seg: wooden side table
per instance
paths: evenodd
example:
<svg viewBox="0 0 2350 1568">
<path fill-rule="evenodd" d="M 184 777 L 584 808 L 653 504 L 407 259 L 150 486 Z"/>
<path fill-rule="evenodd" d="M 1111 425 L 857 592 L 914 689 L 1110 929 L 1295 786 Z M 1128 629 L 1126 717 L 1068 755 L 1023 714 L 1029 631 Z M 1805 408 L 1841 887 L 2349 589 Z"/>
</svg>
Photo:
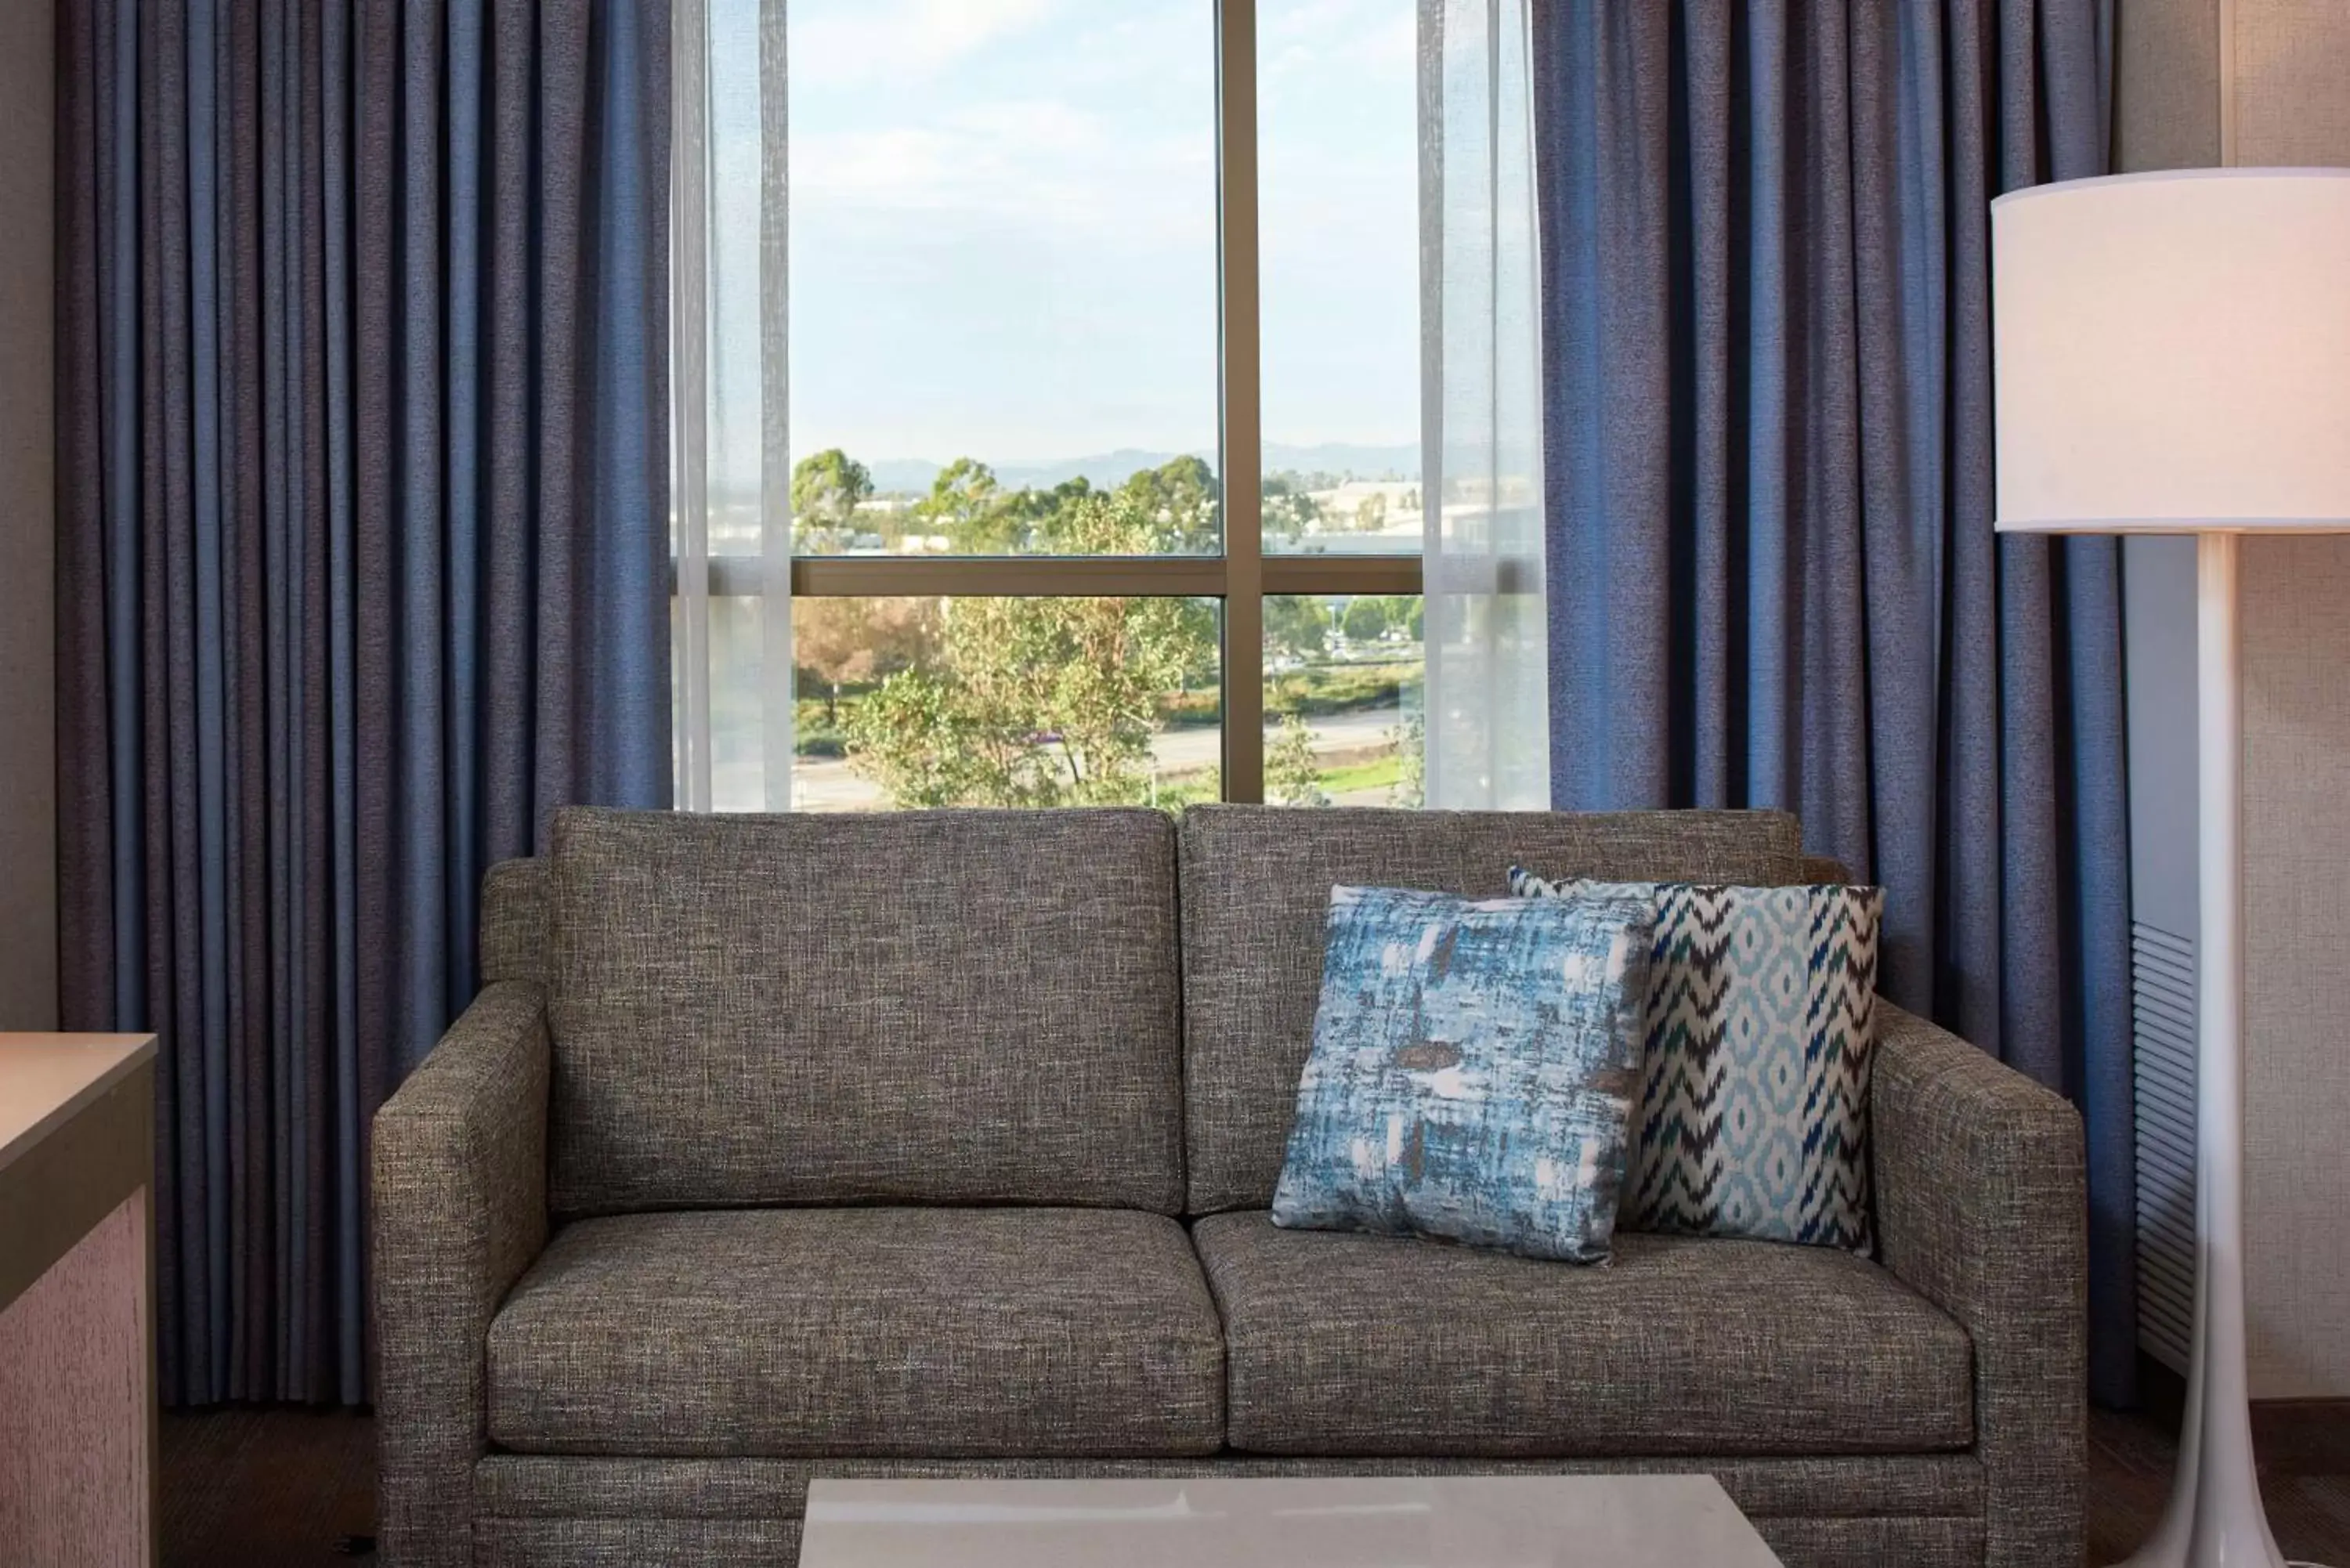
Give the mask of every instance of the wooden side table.
<svg viewBox="0 0 2350 1568">
<path fill-rule="evenodd" d="M 0 1034 L 0 1539 L 10 1564 L 151 1568 L 158 1553 L 153 1526 L 156 1442 L 152 1201 L 155 1047 L 152 1035 Z"/>
</svg>

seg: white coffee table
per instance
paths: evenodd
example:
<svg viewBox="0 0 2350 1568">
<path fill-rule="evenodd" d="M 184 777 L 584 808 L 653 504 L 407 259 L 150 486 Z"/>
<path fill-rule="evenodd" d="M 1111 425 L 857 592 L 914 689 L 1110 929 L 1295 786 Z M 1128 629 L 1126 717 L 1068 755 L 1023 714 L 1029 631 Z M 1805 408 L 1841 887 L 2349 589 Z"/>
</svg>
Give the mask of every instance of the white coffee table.
<svg viewBox="0 0 2350 1568">
<path fill-rule="evenodd" d="M 1007 1480 L 815 1480 L 799 1560 L 801 1568 L 1777 1568 L 1778 1560 L 1710 1475 L 1626 1476 Z"/>
</svg>

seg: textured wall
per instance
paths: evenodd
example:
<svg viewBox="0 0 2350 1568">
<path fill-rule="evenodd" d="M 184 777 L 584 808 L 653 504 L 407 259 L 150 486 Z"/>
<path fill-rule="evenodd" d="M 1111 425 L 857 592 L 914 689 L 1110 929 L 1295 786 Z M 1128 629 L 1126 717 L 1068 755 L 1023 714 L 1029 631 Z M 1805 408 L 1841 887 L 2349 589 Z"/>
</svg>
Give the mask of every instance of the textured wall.
<svg viewBox="0 0 2350 1568">
<path fill-rule="evenodd" d="M 2350 1396 L 2350 1254 L 2342 1222 L 2350 1202 L 2350 967 L 2342 951 L 2350 923 L 2350 538 L 2268 539 L 2250 542 L 2245 559 L 2245 817 L 2248 1291 L 2254 1393 L 2277 1397 Z"/>
<path fill-rule="evenodd" d="M 2247 1190 L 2251 1382 L 2257 1397 L 2350 1397 L 2350 1251 L 2341 1220 L 2350 1205 L 2350 967 L 2341 953 L 2350 925 L 2350 813 L 2343 805 L 2350 763 L 2350 538 L 2250 540 L 2245 560 L 2246 652 Z M 2230 162 L 2242 166 L 2350 165 L 2350 5 L 2342 0 L 2231 0 Z"/>
<path fill-rule="evenodd" d="M 0 5 L 0 1029 L 52 1029 L 56 1020 L 56 899 L 54 771 L 52 125 L 54 101 L 50 0 L 7 0 Z"/>
<path fill-rule="evenodd" d="M 2216 166 L 2220 162 L 2220 59 L 2221 0 L 2131 0 L 2117 9 L 2116 60 L 2118 86 L 2115 108 L 2113 155 L 2116 169 L 2126 171 Z"/>
<path fill-rule="evenodd" d="M 2232 105 L 2235 143 L 2230 161 L 2243 166 L 2350 166 L 2350 5 L 2342 0 L 2232 0 Z"/>
<path fill-rule="evenodd" d="M 2350 1257 L 2339 1218 L 2350 1209 L 2350 968 L 2339 952 L 2350 918 L 2350 538 L 2247 540 L 2241 588 L 2245 627 L 2245 817 L 2248 1299 L 2253 1394 L 2267 1398 L 2350 1397 Z M 2130 0 L 2119 9 L 2115 157 L 2124 171 L 2178 167 L 2350 164 L 2350 4 L 2343 0 Z M 2134 914 L 2140 922 L 2193 937 L 2193 693 L 2181 676 L 2192 667 L 2192 547 L 2187 541 L 2133 540 L 2126 545 L 2133 717 L 2161 705 L 2166 721 L 2132 728 Z"/>
</svg>

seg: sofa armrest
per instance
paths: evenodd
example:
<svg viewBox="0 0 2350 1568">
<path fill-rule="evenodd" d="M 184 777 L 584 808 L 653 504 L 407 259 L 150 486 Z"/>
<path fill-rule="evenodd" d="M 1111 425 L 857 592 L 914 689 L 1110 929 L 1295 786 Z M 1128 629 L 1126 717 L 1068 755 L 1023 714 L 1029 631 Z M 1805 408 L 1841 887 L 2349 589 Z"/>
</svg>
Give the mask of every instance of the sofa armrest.
<svg viewBox="0 0 2350 1568">
<path fill-rule="evenodd" d="M 2085 1477 L 2086 1181 L 2082 1124 L 2068 1102 L 1955 1036 L 1879 999 L 1871 1094 L 1871 1127 L 1880 1258 L 1887 1267 L 1962 1324 L 1972 1341 L 1977 1453 L 1986 1474 L 1986 1565 L 2073 1563 L 2082 1560 Z"/>
<path fill-rule="evenodd" d="M 377 1405 L 380 1484 L 379 1529 L 388 1563 L 397 1568 L 451 1568 L 472 1562 L 473 1467 L 486 1447 L 486 1340 L 491 1320 L 510 1287 L 546 1244 L 549 1225 L 546 1197 L 549 1051 L 543 992 L 536 984 L 507 980 L 488 985 L 375 1117 L 372 1168 L 373 1306 L 379 1360 Z"/>
</svg>

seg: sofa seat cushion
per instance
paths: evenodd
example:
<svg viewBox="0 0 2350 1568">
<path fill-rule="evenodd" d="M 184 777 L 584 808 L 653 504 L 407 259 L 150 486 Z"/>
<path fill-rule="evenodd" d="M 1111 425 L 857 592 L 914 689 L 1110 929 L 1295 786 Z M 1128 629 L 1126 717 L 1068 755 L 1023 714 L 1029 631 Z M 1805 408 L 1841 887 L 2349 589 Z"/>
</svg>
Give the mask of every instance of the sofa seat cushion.
<svg viewBox="0 0 2350 1568">
<path fill-rule="evenodd" d="M 1766 1242 L 1617 1233 L 1613 1264 L 1586 1268 L 1407 1238 L 1277 1230 L 1261 1211 L 1201 1218 L 1193 1234 L 1226 1327 L 1228 1440 L 1232 1449 L 1271 1454 L 1541 1457 L 1913 1452 L 1963 1449 L 1972 1441 L 1971 1346 L 1961 1326 L 1880 1267 L 1847 1252 Z"/>
<path fill-rule="evenodd" d="M 493 1321 L 488 1342 L 488 1429 L 494 1443 L 522 1452 L 654 1456 L 1140 1456 L 1211 1454 L 1222 1439 L 1222 1346 L 1215 1308 L 1182 1227 L 1168 1218 L 1127 1210 L 878 1209 L 656 1212 L 585 1220 L 562 1229 Z"/>
</svg>

